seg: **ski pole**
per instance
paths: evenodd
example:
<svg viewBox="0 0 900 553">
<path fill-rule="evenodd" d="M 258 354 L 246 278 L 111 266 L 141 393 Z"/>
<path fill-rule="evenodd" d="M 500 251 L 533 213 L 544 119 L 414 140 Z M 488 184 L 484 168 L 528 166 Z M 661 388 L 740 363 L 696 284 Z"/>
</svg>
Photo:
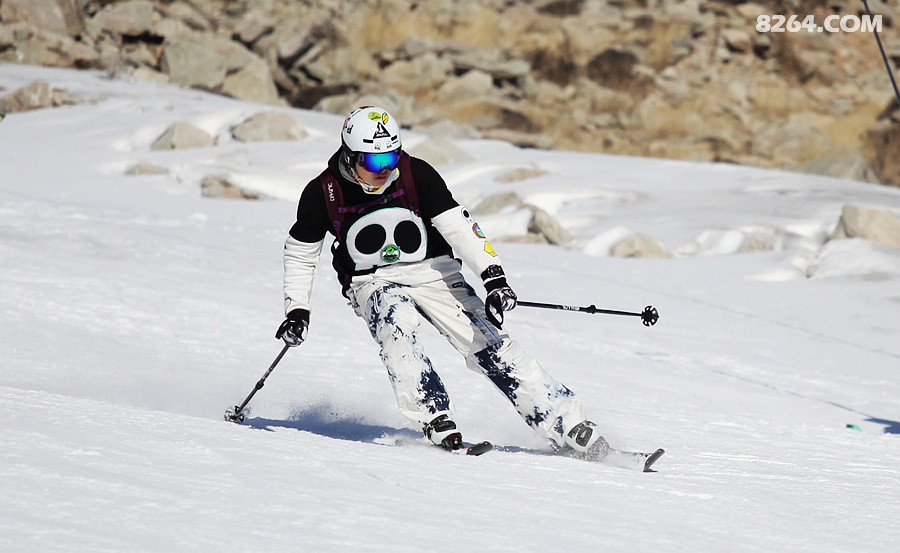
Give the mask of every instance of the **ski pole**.
<svg viewBox="0 0 900 553">
<path fill-rule="evenodd" d="M 263 376 L 256 384 L 254 388 L 241 405 L 232 407 L 226 410 L 225 415 L 225 420 L 230 422 L 241 423 L 244 421 L 244 417 L 243 410 L 259 390 L 263 388 L 266 380 L 283 357 L 290 348 L 290 345 L 285 344 L 283 348 Z"/>
<path fill-rule="evenodd" d="M 518 301 L 516 304 L 520 306 L 582 312 L 592 314 L 606 314 L 632 316 L 637 316 L 641 318 L 643 324 L 648 327 L 654 325 L 658 321 L 659 317 L 658 311 L 653 306 L 647 306 L 641 313 L 633 312 L 603 309 L 597 308 L 594 304 L 584 307 L 554 304 L 524 301 Z"/>
<path fill-rule="evenodd" d="M 898 106 L 900 106 L 900 90 L 894 77 L 890 62 L 885 52 L 885 50 L 877 30 L 873 28 L 873 32 L 884 63 L 889 78 L 898 101 Z M 869 19 L 872 23 L 873 17 L 867 0 L 862 0 Z"/>
</svg>

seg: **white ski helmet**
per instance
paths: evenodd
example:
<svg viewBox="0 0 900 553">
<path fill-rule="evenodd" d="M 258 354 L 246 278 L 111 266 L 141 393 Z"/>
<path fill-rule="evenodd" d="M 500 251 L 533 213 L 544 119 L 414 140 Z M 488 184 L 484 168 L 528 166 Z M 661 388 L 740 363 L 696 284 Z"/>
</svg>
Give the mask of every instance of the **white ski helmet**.
<svg viewBox="0 0 900 553">
<path fill-rule="evenodd" d="M 395 119 L 383 108 L 371 106 L 365 106 L 353 110 L 347 117 L 344 122 L 341 134 L 344 151 L 352 160 L 357 154 L 364 153 L 376 154 L 397 151 L 401 148 L 400 128 Z"/>
</svg>

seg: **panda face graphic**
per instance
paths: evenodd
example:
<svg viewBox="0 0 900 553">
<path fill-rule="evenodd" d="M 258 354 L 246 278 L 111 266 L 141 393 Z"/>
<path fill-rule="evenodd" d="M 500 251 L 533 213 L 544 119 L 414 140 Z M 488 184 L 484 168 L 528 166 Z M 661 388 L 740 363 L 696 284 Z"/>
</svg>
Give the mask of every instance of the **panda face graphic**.
<svg viewBox="0 0 900 553">
<path fill-rule="evenodd" d="M 427 247 L 427 234 L 424 221 L 409 209 L 396 207 L 382 209 L 363 216 L 351 225 L 346 238 L 346 246 L 357 271 L 362 271 L 399 262 L 417 262 L 425 259 Z"/>
</svg>

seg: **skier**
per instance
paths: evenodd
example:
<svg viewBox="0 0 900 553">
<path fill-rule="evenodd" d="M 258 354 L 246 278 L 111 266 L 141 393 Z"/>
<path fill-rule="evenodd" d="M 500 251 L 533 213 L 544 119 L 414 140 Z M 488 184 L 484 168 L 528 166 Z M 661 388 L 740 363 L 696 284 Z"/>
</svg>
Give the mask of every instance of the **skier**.
<svg viewBox="0 0 900 553">
<path fill-rule="evenodd" d="M 286 318 L 275 335 L 289 346 L 298 346 L 306 339 L 310 318 L 310 297 L 315 269 L 327 234 L 333 234 L 333 266 L 355 313 L 365 320 L 378 345 L 402 414 L 420 425 L 430 442 L 449 450 L 463 448 L 462 435 L 453 419 L 449 395 L 416 336 L 422 319 L 432 324 L 464 357 L 469 368 L 486 376 L 512 403 L 527 423 L 540 435 L 560 449 L 570 448 L 581 457 L 602 458 L 609 449 L 594 423 L 585 419 L 580 402 L 572 391 L 549 374 L 501 329 L 505 312 L 516 307 L 516 295 L 509 286 L 497 254 L 468 210 L 455 201 L 439 173 L 424 160 L 411 157 L 402 150 L 399 124 L 385 109 L 370 106 L 354 109 L 343 122 L 341 148 L 332 155 L 324 172 L 307 184 L 300 197 L 297 216 L 284 245 L 284 289 Z M 461 262 L 454 253 L 481 278 L 487 295 L 483 304 L 461 273 Z"/>
</svg>

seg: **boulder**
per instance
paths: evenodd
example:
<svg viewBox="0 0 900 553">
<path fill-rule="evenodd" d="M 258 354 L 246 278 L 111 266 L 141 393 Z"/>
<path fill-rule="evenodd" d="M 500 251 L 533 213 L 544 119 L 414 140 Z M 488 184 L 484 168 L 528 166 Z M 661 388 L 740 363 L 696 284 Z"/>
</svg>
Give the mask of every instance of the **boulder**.
<svg viewBox="0 0 900 553">
<path fill-rule="evenodd" d="M 260 198 L 259 194 L 245 191 L 238 186 L 229 181 L 228 177 L 222 176 L 207 176 L 202 179 L 201 184 L 201 196 L 211 198 L 219 198 L 251 200 L 255 200 Z"/>
<path fill-rule="evenodd" d="M 801 170 L 805 172 L 844 179 L 848 179 L 873 183 L 879 183 L 876 172 L 863 157 L 857 154 L 846 154 L 830 157 L 820 158 L 802 167 Z"/>
<path fill-rule="evenodd" d="M 245 14 L 238 20 L 233 28 L 234 37 L 246 45 L 251 45 L 264 35 L 272 32 L 276 26 L 276 22 L 274 17 L 258 9 L 252 9 Z"/>
<path fill-rule="evenodd" d="M 230 95 L 242 99 L 267 103 L 279 103 L 279 97 L 271 74 L 265 61 L 241 44 L 226 38 L 200 33 L 191 33 L 184 35 L 167 37 L 164 44 L 160 64 L 161 69 L 170 76 L 172 82 L 184 86 L 201 88 Z"/>
<path fill-rule="evenodd" d="M 529 233 L 539 235 L 548 243 L 564 247 L 566 247 L 572 242 L 572 236 L 555 218 L 545 211 L 535 206 L 529 204 L 527 207 L 531 209 L 534 215 L 532 220 L 528 228 Z"/>
<path fill-rule="evenodd" d="M 37 28 L 63 35 L 74 37 L 81 35 L 85 30 L 85 19 L 73 0 L 3 0 L 0 4 L 0 19 L 4 24 L 19 22 L 23 22 L 31 24 Z"/>
<path fill-rule="evenodd" d="M 453 64 L 447 57 L 439 56 L 433 52 L 429 52 L 423 55 L 407 60 L 394 61 L 383 70 L 380 77 L 385 84 L 405 94 L 424 94 L 443 87 L 445 82 L 453 73 Z"/>
<path fill-rule="evenodd" d="M 301 128 L 290 114 L 276 112 L 267 112 L 254 115 L 235 127 L 232 131 L 232 136 L 237 140 L 245 142 L 258 141 L 288 141 L 299 140 L 307 136 L 306 131 Z"/>
<path fill-rule="evenodd" d="M 52 89 L 48 83 L 39 81 L 15 91 L 0 98 L 0 113 L 8 113 L 32 110 L 71 104 L 75 103 L 66 90 Z"/>
<path fill-rule="evenodd" d="M 488 75 L 499 84 L 503 82 L 515 82 L 527 76 L 531 68 L 529 62 L 522 60 L 513 60 L 509 61 L 496 59 L 490 56 L 483 51 L 471 49 L 449 56 L 458 74 L 476 70 Z"/>
<path fill-rule="evenodd" d="M 479 70 L 472 70 L 459 77 L 452 77 L 446 80 L 439 88 L 436 93 L 436 98 L 439 103 L 452 103 L 467 99 L 488 97 L 494 93 L 493 78 L 488 74 Z"/>
<path fill-rule="evenodd" d="M 124 174 L 128 176 L 160 175 L 168 174 L 169 170 L 167 168 L 144 162 L 138 162 L 126 169 Z"/>
<path fill-rule="evenodd" d="M 887 209 L 867 209 L 848 204 L 844 206 L 841 216 L 835 229 L 830 236 L 831 239 L 848 238 L 861 238 L 895 247 L 900 247 L 900 221 L 892 211 Z"/>
<path fill-rule="evenodd" d="M 105 6 L 93 17 L 93 22 L 103 30 L 123 36 L 135 36 L 154 34 L 156 25 L 163 19 L 150 0 L 127 0 Z"/>
<path fill-rule="evenodd" d="M 671 255 L 659 241 L 648 235 L 641 233 L 634 233 L 615 245 L 611 248 L 609 254 L 614 257 L 658 258 L 668 258 L 672 257 Z"/>
<path fill-rule="evenodd" d="M 97 50 L 87 44 L 74 40 L 68 36 L 36 27 L 30 23 L 19 22 L 0 25 L 0 61 L 32 64 L 46 66 L 89 68 L 97 66 L 100 60 Z"/>
<path fill-rule="evenodd" d="M 280 98 L 268 66 L 262 59 L 254 59 L 244 66 L 231 73 L 227 74 L 220 88 L 215 91 L 234 98 L 270 104 L 287 105 L 286 101 Z"/>
<path fill-rule="evenodd" d="M 864 133 L 863 142 L 867 160 L 874 170 L 880 182 L 894 186 L 900 186 L 900 125 L 894 118 L 886 117 L 876 123 Z"/>
<path fill-rule="evenodd" d="M 893 95 L 879 56 L 859 56 L 861 44 L 872 47 L 870 33 L 765 33 L 755 31 L 756 19 L 784 2 L 729 0 L 684 0 L 657 6 L 644 0 L 578 0 L 418 2 L 413 0 L 288 2 L 279 0 L 0 0 L 0 62 L 106 69 L 112 75 L 122 70 L 142 79 L 165 80 L 249 100 L 303 107 L 344 114 L 365 98 L 385 98 L 394 104 L 386 106 L 408 127 L 418 130 L 454 122 L 453 136 L 479 136 L 509 141 L 520 146 L 708 160 L 780 168 L 802 168 L 844 178 L 865 180 L 900 186 L 900 132 L 896 115 L 878 115 Z M 890 62 L 900 63 L 896 1 L 869 0 L 871 10 L 884 18 L 882 36 Z M 806 1 L 820 24 L 822 13 L 861 16 L 859 0 Z"/>
<path fill-rule="evenodd" d="M 182 121 L 172 124 L 150 147 L 151 150 L 160 150 L 183 149 L 204 147 L 208 147 L 214 145 L 214 139 L 207 133 L 201 129 L 190 123 Z"/>
</svg>

